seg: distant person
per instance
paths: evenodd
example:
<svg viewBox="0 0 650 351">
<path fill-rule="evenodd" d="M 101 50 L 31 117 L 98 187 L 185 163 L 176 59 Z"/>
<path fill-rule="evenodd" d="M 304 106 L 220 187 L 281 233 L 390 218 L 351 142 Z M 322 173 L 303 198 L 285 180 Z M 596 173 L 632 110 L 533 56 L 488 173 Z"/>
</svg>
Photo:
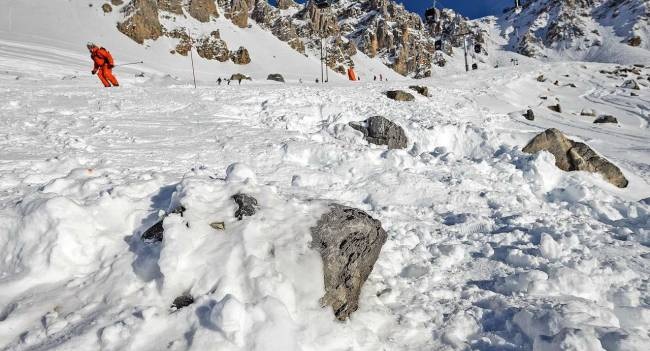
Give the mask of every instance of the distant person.
<svg viewBox="0 0 650 351">
<path fill-rule="evenodd" d="M 319 79 L 317 77 L 315 80 L 316 83 L 319 83 Z"/>
<path fill-rule="evenodd" d="M 241 76 L 238 80 L 238 84 L 241 85 L 242 80 Z"/>
<path fill-rule="evenodd" d="M 381 73 L 380 75 L 379 78 L 380 76 L 380 81 L 383 81 L 383 76 Z"/>
<path fill-rule="evenodd" d="M 377 76 L 375 75 L 373 78 L 374 82 L 375 81 L 377 80 Z"/>
<path fill-rule="evenodd" d="M 227 85 L 230 85 L 231 81 L 231 79 L 227 79 Z"/>
<path fill-rule="evenodd" d="M 223 80 L 219 77 L 217 81 L 218 85 L 221 85 L 222 81 Z"/>
<path fill-rule="evenodd" d="M 105 87 L 118 87 L 119 83 L 112 73 L 112 69 L 114 66 L 114 61 L 112 56 L 109 51 L 102 47 L 100 47 L 90 41 L 87 46 L 94 64 L 92 72 L 93 75 L 97 74 L 98 77 Z"/>
</svg>

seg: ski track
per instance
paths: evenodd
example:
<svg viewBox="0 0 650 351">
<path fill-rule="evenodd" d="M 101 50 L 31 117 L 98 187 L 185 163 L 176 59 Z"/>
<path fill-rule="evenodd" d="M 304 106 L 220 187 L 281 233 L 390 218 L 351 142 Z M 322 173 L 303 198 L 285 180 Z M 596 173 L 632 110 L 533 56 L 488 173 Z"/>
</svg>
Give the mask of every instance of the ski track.
<svg viewBox="0 0 650 351">
<path fill-rule="evenodd" d="M 649 346 L 650 204 L 638 201 L 649 196 L 648 128 L 630 123 L 634 116 L 647 119 L 647 109 L 600 87 L 584 87 L 567 108 L 574 111 L 581 103 L 600 104 L 623 115 L 621 128 L 611 129 L 541 111 L 532 123 L 499 110 L 521 111 L 545 91 L 533 82 L 537 69 L 577 70 L 577 63 L 520 70 L 499 70 L 488 79 L 433 79 L 422 82 L 430 87 L 432 98 L 417 96 L 415 104 L 390 101 L 381 93 L 390 88 L 405 88 L 410 82 L 351 85 L 256 85 L 191 88 L 156 78 L 149 80 L 125 79 L 121 89 L 102 90 L 92 78 L 49 79 L 46 75 L 15 80 L 3 73 L 0 108 L 0 212 L 2 236 L 28 235 L 29 221 L 42 217 L 23 217 L 39 201 L 62 201 L 51 210 L 55 227 L 79 217 L 96 224 L 89 239 L 80 237 L 81 245 L 97 246 L 97 255 L 67 272 L 63 270 L 45 278 L 33 272 L 44 267 L 23 267 L 10 256 L 0 266 L 0 347 L 11 350 L 88 349 L 127 350 L 204 349 L 215 342 L 224 350 L 256 349 L 259 345 L 213 326 L 208 312 L 223 296 L 220 273 L 206 273 L 206 280 L 187 286 L 188 273 L 198 270 L 168 264 L 170 254 L 189 255 L 188 262 L 203 260 L 196 251 L 173 251 L 170 242 L 153 248 L 141 243 L 137 234 L 156 221 L 158 211 L 167 210 L 178 183 L 197 210 L 188 214 L 203 220 L 219 206 L 225 167 L 234 162 L 246 163 L 256 174 L 258 191 L 279 207 L 263 209 L 278 227 L 285 228 L 311 201 L 335 201 L 364 209 L 380 221 L 390 236 L 362 293 L 360 308 L 348 323 L 339 323 L 315 302 L 293 308 L 287 296 L 266 292 L 286 305 L 295 327 L 295 344 L 284 349 L 317 350 L 529 350 L 534 345 L 550 345 L 568 335 L 589 342 L 596 340 L 613 350 Z M 531 136 L 549 126 L 597 143 L 596 149 L 622 166 L 636 186 L 627 190 L 617 190 L 596 175 L 557 171 L 549 154 L 525 155 L 519 150 Z M 267 308 L 262 281 L 253 263 L 266 241 L 246 242 L 254 229 L 245 227 L 224 242 L 232 252 L 210 251 L 211 263 L 233 265 L 240 253 L 250 263 L 242 266 L 228 292 L 251 308 Z M 344 124 L 375 115 L 384 115 L 404 127 L 411 141 L 409 149 L 396 151 L 368 145 Z M 192 290 L 198 302 L 172 314 L 169 309 L 176 284 Z M 0 250 L 22 245 L 10 237 L 0 241 Z M 281 346 L 281 340 L 262 339 L 253 329 L 250 339 Z M 305 238 L 278 237 L 277 247 Z M 296 226 L 305 229 L 312 218 Z M 196 247 L 211 247 L 207 240 Z"/>
</svg>

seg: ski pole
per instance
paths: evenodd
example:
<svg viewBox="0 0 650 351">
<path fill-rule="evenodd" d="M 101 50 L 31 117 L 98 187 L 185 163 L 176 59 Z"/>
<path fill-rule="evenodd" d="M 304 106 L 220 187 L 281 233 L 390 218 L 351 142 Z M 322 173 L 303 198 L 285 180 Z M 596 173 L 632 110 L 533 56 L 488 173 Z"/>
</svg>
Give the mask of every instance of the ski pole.
<svg viewBox="0 0 650 351">
<path fill-rule="evenodd" d="M 134 62 L 122 64 L 114 65 L 114 67 L 126 66 L 129 65 L 141 64 L 145 63 L 142 61 L 137 61 L 139 62 Z"/>
</svg>

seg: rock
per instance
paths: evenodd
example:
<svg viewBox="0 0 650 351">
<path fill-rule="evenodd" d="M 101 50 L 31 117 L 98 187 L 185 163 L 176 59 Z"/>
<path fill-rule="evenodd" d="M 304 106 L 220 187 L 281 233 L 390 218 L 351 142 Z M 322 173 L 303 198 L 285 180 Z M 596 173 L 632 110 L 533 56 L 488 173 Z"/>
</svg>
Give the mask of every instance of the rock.
<svg viewBox="0 0 650 351">
<path fill-rule="evenodd" d="M 241 28 L 245 28 L 248 27 L 248 21 L 249 11 L 250 7 L 248 1 L 251 1 L 252 6 L 252 0 L 232 0 L 230 10 L 229 16 L 233 24 L 234 24 Z"/>
<path fill-rule="evenodd" d="M 570 140 L 557 129 L 548 129 L 531 140 L 526 147 L 522 151 L 531 154 L 541 151 L 547 151 L 555 156 L 555 163 L 557 167 L 565 171 L 584 171 L 601 174 L 608 182 L 620 188 L 625 188 L 629 183 L 619 168 L 607 160 L 599 156 L 586 144 Z"/>
<path fill-rule="evenodd" d="M 638 97 L 640 95 L 638 93 L 632 92 L 631 91 L 630 96 L 634 97 Z"/>
<path fill-rule="evenodd" d="M 164 232 L 163 223 L 164 219 L 171 214 L 179 214 L 182 216 L 186 209 L 182 206 L 179 206 L 163 216 L 160 220 L 147 230 L 141 235 L 141 239 L 146 242 L 162 242 L 164 236 Z"/>
<path fill-rule="evenodd" d="M 532 109 L 528 109 L 524 115 L 524 116 L 527 120 L 534 121 L 535 117 L 534 113 Z"/>
<path fill-rule="evenodd" d="M 293 7 L 298 7 L 299 5 L 295 2 L 292 0 L 278 0 L 276 6 L 277 8 L 282 10 L 286 10 Z"/>
<path fill-rule="evenodd" d="M 400 126 L 385 118 L 380 116 L 375 116 L 366 120 L 362 123 L 356 122 L 350 122 L 349 125 L 353 128 L 363 133 L 365 138 L 369 143 L 377 145 L 387 145 L 389 149 L 403 149 L 407 147 L 408 141 L 404 131 Z"/>
<path fill-rule="evenodd" d="M 172 13 L 179 15 L 183 15 L 183 5 L 182 0 L 158 0 L 158 7 L 160 11 L 164 11 Z"/>
<path fill-rule="evenodd" d="M 226 62 L 230 57 L 230 53 L 227 46 L 226 42 L 221 39 L 219 31 L 216 30 L 211 32 L 210 36 L 201 38 L 197 40 L 196 45 L 196 49 L 199 56 L 209 60 L 216 60 L 220 62 Z M 179 51 L 177 46 L 177 51 Z"/>
<path fill-rule="evenodd" d="M 123 4 L 123 0 L 111 0 L 111 4 L 114 6 L 119 6 Z"/>
<path fill-rule="evenodd" d="M 245 65 L 250 63 L 251 61 L 248 50 L 244 47 L 240 47 L 237 51 L 231 52 L 230 57 L 231 60 L 236 64 L 241 65 Z"/>
<path fill-rule="evenodd" d="M 221 221 L 219 222 L 214 222 L 210 223 L 210 227 L 216 230 L 223 231 L 224 231 L 226 227 L 225 226 L 225 222 Z"/>
<path fill-rule="evenodd" d="M 234 81 L 243 80 L 247 80 L 251 81 L 252 80 L 250 77 L 240 73 L 236 73 L 231 75 L 230 80 Z"/>
<path fill-rule="evenodd" d="M 256 212 L 256 208 L 258 204 L 257 200 L 253 197 L 248 195 L 239 193 L 231 197 L 239 207 L 235 212 L 235 216 L 238 220 L 242 220 L 244 216 L 253 216 Z"/>
<path fill-rule="evenodd" d="M 645 65 L 643 64 L 633 64 L 634 67 L 641 68 L 645 68 Z"/>
<path fill-rule="evenodd" d="M 360 290 L 370 274 L 383 246 L 387 239 L 387 233 L 383 230 L 381 223 L 360 210 L 336 204 L 332 204 L 328 212 L 321 217 L 315 227 L 311 228 L 312 242 L 312 247 L 320 252 L 323 262 L 325 294 L 320 301 L 323 306 L 331 306 L 337 319 L 346 320 L 352 313 L 358 309 Z"/>
<path fill-rule="evenodd" d="M 636 80 L 632 79 L 628 80 L 626 80 L 621 87 L 627 89 L 640 90 L 640 87 Z"/>
<path fill-rule="evenodd" d="M 411 101 L 415 100 L 414 96 L 411 94 L 407 92 L 400 90 L 397 90 L 393 91 L 389 91 L 385 92 L 385 95 L 389 98 L 398 101 Z"/>
<path fill-rule="evenodd" d="M 409 86 L 410 89 L 415 91 L 421 95 L 427 97 L 429 96 L 428 87 L 424 86 Z"/>
<path fill-rule="evenodd" d="M 540 75 L 535 79 L 539 82 L 546 82 L 547 78 L 543 75 Z"/>
<path fill-rule="evenodd" d="M 562 109 L 560 105 L 561 104 L 556 104 L 558 105 L 554 105 L 548 106 L 549 109 L 553 111 L 558 113 L 562 113 Z"/>
<path fill-rule="evenodd" d="M 158 17 L 158 8 L 155 0 L 130 0 L 132 1 L 121 10 L 127 16 L 126 20 L 117 24 L 118 30 L 139 44 L 143 44 L 145 40 L 154 40 L 163 35 L 163 28 Z"/>
<path fill-rule="evenodd" d="M 171 308 L 177 310 L 188 306 L 194 303 L 194 299 L 191 295 L 187 294 L 185 294 L 175 298 L 171 306 Z"/>
<path fill-rule="evenodd" d="M 112 12 L 113 9 L 111 5 L 107 3 L 105 3 L 102 5 L 102 9 L 104 13 L 108 13 Z"/>
<path fill-rule="evenodd" d="M 632 36 L 628 41 L 628 45 L 635 47 L 637 47 L 641 45 L 642 41 L 641 37 L 639 36 Z"/>
<path fill-rule="evenodd" d="M 595 119 L 593 123 L 601 124 L 606 123 L 613 123 L 617 124 L 618 122 L 616 118 L 610 115 L 602 115 Z"/>
<path fill-rule="evenodd" d="M 596 115 L 596 111 L 592 109 L 583 109 L 581 112 L 581 116 L 586 116 L 595 117 Z"/>
<path fill-rule="evenodd" d="M 201 22 L 209 22 L 212 17 L 219 18 L 219 14 L 214 0 L 190 0 L 188 6 L 188 12 L 190 16 L 196 19 Z"/>
<path fill-rule="evenodd" d="M 267 76 L 267 80 L 275 81 L 284 83 L 285 81 L 282 75 L 280 74 L 270 74 Z"/>
</svg>

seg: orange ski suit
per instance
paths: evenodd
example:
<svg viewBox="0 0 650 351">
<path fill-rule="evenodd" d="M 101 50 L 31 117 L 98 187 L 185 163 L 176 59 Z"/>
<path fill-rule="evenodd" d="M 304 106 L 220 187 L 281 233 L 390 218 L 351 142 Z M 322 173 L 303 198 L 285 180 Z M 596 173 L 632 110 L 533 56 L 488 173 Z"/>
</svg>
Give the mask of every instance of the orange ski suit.
<svg viewBox="0 0 650 351">
<path fill-rule="evenodd" d="M 117 79 L 113 76 L 112 71 L 113 66 L 114 68 L 114 61 L 112 56 L 109 51 L 102 47 L 103 48 L 94 47 L 91 51 L 91 57 L 94 63 L 94 68 L 92 73 L 95 74 L 96 73 L 101 81 L 105 87 L 119 86 Z"/>
</svg>

